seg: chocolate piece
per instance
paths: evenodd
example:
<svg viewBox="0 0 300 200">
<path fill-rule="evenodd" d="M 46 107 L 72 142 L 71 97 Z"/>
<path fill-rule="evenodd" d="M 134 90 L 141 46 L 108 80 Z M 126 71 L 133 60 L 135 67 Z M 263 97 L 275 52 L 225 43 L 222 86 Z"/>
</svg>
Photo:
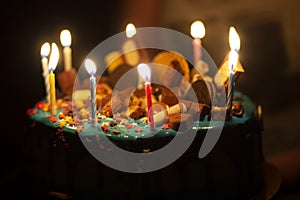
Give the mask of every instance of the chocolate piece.
<svg viewBox="0 0 300 200">
<path fill-rule="evenodd" d="M 97 107 L 100 107 L 101 108 L 111 100 L 112 94 L 109 94 L 104 96 L 96 95 Z"/>
<path fill-rule="evenodd" d="M 108 102 L 101 108 L 100 113 L 106 115 L 108 117 L 112 117 L 114 113 L 120 113 L 126 110 L 127 108 L 126 101 L 124 101 L 124 98 L 119 94 L 113 94 L 110 101 L 108 99 Z"/>
<path fill-rule="evenodd" d="M 113 121 L 111 123 L 110 121 L 110 126 L 113 127 L 117 125 L 117 122 Z"/>
<path fill-rule="evenodd" d="M 171 88 L 174 90 L 172 90 L 165 86 L 158 84 L 151 84 L 153 85 L 152 88 L 153 94 L 156 98 L 159 101 L 168 105 L 168 106 L 172 106 L 178 103 L 178 100 L 176 94 L 176 90 L 175 93 L 173 91 L 178 88 Z M 179 91 L 178 92 L 179 94 Z"/>
<path fill-rule="evenodd" d="M 145 89 L 146 88 L 142 87 L 137 89 L 133 92 L 133 95 L 137 97 L 137 98 L 141 98 L 141 97 L 145 96 Z"/>
<path fill-rule="evenodd" d="M 198 103 L 207 104 L 207 105 L 211 105 L 211 103 L 210 94 L 208 89 L 204 80 L 200 79 L 197 80 L 191 84 L 191 86 L 188 91 L 186 95 L 186 99 L 192 101 L 194 101 L 194 99 L 193 99 L 196 95 L 198 102 Z"/>
<path fill-rule="evenodd" d="M 144 116 L 144 109 L 141 108 L 143 107 L 137 106 L 130 106 L 127 111 L 127 115 L 131 118 L 136 119 L 138 119 Z"/>
<path fill-rule="evenodd" d="M 142 104 L 142 103 L 141 99 L 136 97 L 135 95 L 131 95 L 130 97 L 130 101 L 129 105 L 132 106 L 141 106 Z"/>
<path fill-rule="evenodd" d="M 170 87 L 179 86 L 183 76 L 186 80 L 190 81 L 190 71 L 188 63 L 184 57 L 180 54 L 176 52 L 168 51 L 163 51 L 159 53 L 152 59 L 152 63 L 155 63 L 160 64 L 165 66 L 166 67 L 161 67 L 157 75 L 158 75 L 158 80 L 161 80 L 163 85 Z M 178 75 L 182 73 L 182 76 Z M 180 73 L 178 74 L 176 72 Z"/>
<path fill-rule="evenodd" d="M 165 87 L 161 87 L 161 89 L 160 102 L 162 102 L 168 105 L 168 106 L 172 106 L 176 104 L 178 104 L 178 100 L 176 95 L 169 89 Z"/>
<path fill-rule="evenodd" d="M 186 112 L 193 115 L 194 120 L 196 120 L 203 121 L 205 117 L 206 116 L 210 114 L 211 107 L 209 105 L 185 100 L 180 101 L 186 106 L 187 110 Z"/>
<path fill-rule="evenodd" d="M 73 92 L 73 88 L 75 81 L 77 73 L 75 69 L 73 68 L 72 67 L 69 71 L 65 71 L 61 72 L 57 75 L 57 80 L 59 84 L 61 90 L 64 96 L 71 96 Z"/>
<path fill-rule="evenodd" d="M 106 116 L 107 117 L 113 117 L 112 107 L 111 106 L 111 102 L 108 102 L 108 103 L 104 105 L 102 109 L 100 111 L 101 114 Z"/>
<path fill-rule="evenodd" d="M 232 115 L 239 117 L 242 117 L 244 112 L 244 111 L 243 107 L 241 103 L 236 101 L 233 101 L 232 104 Z"/>
<path fill-rule="evenodd" d="M 169 114 L 167 117 L 167 122 L 170 128 L 176 131 L 185 131 L 191 129 L 193 125 L 194 120 L 191 114 L 181 113 L 172 113 L 174 114 Z"/>
<path fill-rule="evenodd" d="M 132 67 L 125 64 L 122 64 L 122 65 L 116 68 L 109 76 L 108 84 L 109 84 L 111 88 L 114 88 L 117 83 L 122 76 L 131 69 L 132 69 Z M 120 89 L 124 89 L 128 86 L 124 86 L 124 88 L 118 88 Z"/>
<path fill-rule="evenodd" d="M 108 84 L 104 83 L 97 83 L 96 90 L 96 94 L 102 95 L 107 94 L 113 93 L 112 92 L 112 90 Z"/>
</svg>

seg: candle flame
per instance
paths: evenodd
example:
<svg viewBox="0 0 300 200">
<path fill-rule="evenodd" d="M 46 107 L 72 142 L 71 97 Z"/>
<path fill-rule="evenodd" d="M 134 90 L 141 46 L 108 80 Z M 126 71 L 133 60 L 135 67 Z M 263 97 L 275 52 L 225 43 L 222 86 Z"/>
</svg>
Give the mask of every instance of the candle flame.
<svg viewBox="0 0 300 200">
<path fill-rule="evenodd" d="M 69 30 L 65 29 L 61 31 L 60 35 L 60 39 L 61 43 L 64 47 L 72 45 L 71 44 L 71 34 Z"/>
<path fill-rule="evenodd" d="M 198 20 L 197 20 L 193 22 L 191 26 L 190 31 L 191 35 L 195 38 L 203 38 L 205 35 L 205 28 L 203 22 L 202 22 Z"/>
<path fill-rule="evenodd" d="M 240 49 L 240 39 L 238 34 L 236 30 L 232 25 L 229 30 L 229 40 L 230 48 L 231 50 L 235 50 L 237 53 Z"/>
<path fill-rule="evenodd" d="M 43 57 L 47 57 L 49 55 L 50 51 L 50 46 L 49 42 L 45 42 L 42 46 L 40 51 L 40 55 Z"/>
<path fill-rule="evenodd" d="M 85 67 L 87 71 L 90 75 L 95 75 L 96 73 L 96 66 L 94 62 L 90 59 L 86 59 L 85 62 Z"/>
<path fill-rule="evenodd" d="M 126 27 L 126 36 L 129 38 L 133 37 L 136 33 L 136 29 L 134 25 L 131 23 L 129 23 Z"/>
<path fill-rule="evenodd" d="M 151 71 L 148 65 L 143 63 L 141 64 L 140 64 L 137 66 L 139 74 L 144 80 L 144 81 L 149 82 L 151 77 Z"/>
<path fill-rule="evenodd" d="M 59 51 L 57 46 L 56 43 L 53 42 L 51 45 L 51 52 L 49 62 L 49 66 L 48 64 L 49 70 L 53 72 L 55 69 L 57 65 L 59 58 Z"/>
</svg>

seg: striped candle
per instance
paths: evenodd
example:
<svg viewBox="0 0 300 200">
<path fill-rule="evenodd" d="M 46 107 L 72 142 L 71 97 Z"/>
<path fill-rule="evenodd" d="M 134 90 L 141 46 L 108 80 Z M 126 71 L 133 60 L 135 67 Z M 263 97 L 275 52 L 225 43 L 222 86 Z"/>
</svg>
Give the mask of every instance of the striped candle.
<svg viewBox="0 0 300 200">
<path fill-rule="evenodd" d="M 231 71 L 229 75 L 228 86 L 227 99 L 226 108 L 230 111 L 231 111 L 233 98 L 234 86 L 234 74 L 232 70 Z"/>
<path fill-rule="evenodd" d="M 230 49 L 231 49 L 228 56 L 229 77 L 227 96 L 227 100 L 226 107 L 229 113 L 229 117 L 231 118 L 232 106 L 233 97 L 234 87 L 234 69 L 235 69 L 238 62 L 238 54 L 240 47 L 240 40 L 239 36 L 234 27 L 231 26 L 229 30 L 229 41 Z"/>
<path fill-rule="evenodd" d="M 96 106 L 96 80 L 95 76 L 96 72 L 96 66 L 94 62 L 90 59 L 86 59 L 85 63 L 85 67 L 90 76 L 90 93 L 91 111 L 91 116 L 90 114 L 91 122 L 92 126 L 96 126 L 97 125 Z"/>
</svg>

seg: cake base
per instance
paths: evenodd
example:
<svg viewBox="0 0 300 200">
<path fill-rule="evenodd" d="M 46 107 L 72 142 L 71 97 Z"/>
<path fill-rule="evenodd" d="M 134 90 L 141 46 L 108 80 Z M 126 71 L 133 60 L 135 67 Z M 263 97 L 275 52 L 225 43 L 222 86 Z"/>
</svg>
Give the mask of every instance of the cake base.
<svg viewBox="0 0 300 200">
<path fill-rule="evenodd" d="M 116 199 L 136 199 L 171 198 L 183 198 L 188 199 L 196 196 L 200 199 L 249 199 L 263 192 L 265 183 L 264 160 L 261 143 L 261 121 L 254 103 L 246 96 L 236 92 L 237 100 L 241 102 L 244 109 L 243 117 L 233 117 L 230 121 L 226 121 L 219 139 L 210 153 L 205 157 L 200 159 L 197 155 L 207 133 L 209 122 L 205 120 L 199 124 L 195 123 L 198 131 L 192 143 L 184 154 L 171 164 L 156 171 L 144 173 L 129 173 L 115 170 L 103 164 L 91 155 L 84 145 L 81 137 L 93 138 L 99 137 L 98 133 L 92 132 L 87 124 L 83 131 L 78 133 L 69 127 L 59 127 L 57 123 L 52 123 L 43 111 L 32 112 L 30 117 L 36 126 L 30 129 L 29 137 L 34 141 L 32 155 L 35 165 L 32 172 L 38 176 L 36 185 L 41 185 L 43 180 L 45 187 L 52 191 L 59 191 L 69 193 L 81 199 L 97 199 L 101 198 Z M 140 135 L 133 129 L 124 128 L 123 132 L 115 134 L 109 130 L 100 134 L 107 137 L 116 144 L 126 150 L 137 152 L 150 152 L 161 147 L 169 142 L 174 136 L 171 130 L 166 131 L 162 130 L 157 136 L 152 138 L 134 137 Z M 109 151 L 103 146 L 99 145 L 100 150 Z M 40 173 L 39 172 L 43 167 L 47 169 Z"/>
<path fill-rule="evenodd" d="M 65 145 L 59 140 L 58 135 L 53 134 L 53 129 L 37 123 L 29 135 L 32 140 L 37 142 L 34 148 L 33 160 L 35 164 L 32 169 L 34 174 L 38 177 L 36 184 L 40 186 L 43 185 L 49 191 L 57 191 L 69 194 L 80 199 L 95 199 L 99 198 L 120 199 L 133 199 L 174 198 L 181 197 L 187 199 L 197 196 L 201 199 L 249 199 L 258 195 L 263 192 L 265 181 L 264 162 L 254 137 L 249 137 L 247 143 L 241 144 L 237 142 L 233 144 L 231 139 L 225 136 L 229 133 L 225 131 L 214 148 L 205 158 L 199 159 L 197 154 L 203 139 L 202 135 L 198 134 L 191 146 L 178 160 L 166 167 L 156 171 L 152 172 L 137 174 L 123 172 L 115 170 L 102 164 L 89 153 L 83 145 L 78 135 L 71 134 L 66 132 L 62 134 L 69 145 Z M 229 143 L 235 148 L 228 149 Z M 54 147 L 53 140 L 57 142 Z M 41 144 L 43 144 L 43 150 L 41 150 Z M 242 138 L 237 136 L 237 140 Z"/>
</svg>

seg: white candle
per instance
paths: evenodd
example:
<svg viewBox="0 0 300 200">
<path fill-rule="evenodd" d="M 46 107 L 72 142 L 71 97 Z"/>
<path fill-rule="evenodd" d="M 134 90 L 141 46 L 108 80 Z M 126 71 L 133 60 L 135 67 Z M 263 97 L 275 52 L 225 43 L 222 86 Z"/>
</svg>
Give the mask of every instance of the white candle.
<svg viewBox="0 0 300 200">
<path fill-rule="evenodd" d="M 59 51 L 57 45 L 54 43 L 52 43 L 51 46 L 51 53 L 49 61 L 49 73 L 50 91 L 50 101 L 51 113 L 52 115 L 56 115 L 56 95 L 55 80 L 55 76 L 54 71 L 56 68 L 59 58 Z"/>
<path fill-rule="evenodd" d="M 136 66 L 139 64 L 140 60 L 139 54 L 137 50 L 137 47 L 135 42 L 132 38 L 136 35 L 136 29 L 134 25 L 135 24 L 129 23 L 126 27 L 126 35 L 128 39 L 125 42 L 122 47 L 122 50 L 124 54 L 124 58 L 126 63 L 131 66 Z M 138 76 L 138 80 L 137 87 L 139 87 L 143 86 L 143 81 L 140 76 Z"/>
<path fill-rule="evenodd" d="M 50 103 L 50 90 L 49 75 L 48 62 L 48 58 L 47 58 L 50 52 L 50 44 L 47 42 L 43 44 L 40 51 L 41 59 L 42 68 L 44 80 L 45 87 L 46 99 L 45 98 L 46 103 Z"/>
<path fill-rule="evenodd" d="M 150 80 L 151 78 L 151 72 L 149 67 L 148 66 L 148 65 L 142 63 L 142 64 L 137 65 L 138 71 L 140 75 L 143 79 L 145 82 L 145 92 L 147 101 L 148 113 L 148 122 L 150 130 L 154 130 L 155 128 L 154 124 L 154 120 L 152 106 L 152 89 Z"/>
<path fill-rule="evenodd" d="M 234 27 L 231 26 L 229 30 L 229 39 L 230 49 L 231 49 L 228 56 L 229 77 L 227 96 L 227 102 L 226 106 L 229 112 L 230 117 L 231 117 L 232 103 L 233 99 L 234 87 L 234 69 L 236 68 L 238 61 L 238 54 L 240 47 L 240 40 L 239 36 Z"/>
<path fill-rule="evenodd" d="M 94 62 L 90 59 L 86 59 L 85 63 L 85 67 L 90 76 L 90 93 L 91 111 L 91 122 L 92 126 L 96 126 L 97 124 L 96 107 L 96 80 L 95 76 L 96 72 L 96 66 Z"/>
<path fill-rule="evenodd" d="M 201 69 L 204 67 L 200 62 L 202 59 L 202 43 L 201 39 L 205 36 L 205 29 L 204 25 L 201 21 L 197 20 L 196 21 L 192 23 L 190 30 L 192 37 L 194 37 L 192 44 L 193 44 L 194 60 L 194 67 L 198 69 L 201 73 L 205 73 L 206 69 Z"/>
<path fill-rule="evenodd" d="M 136 44 L 133 40 L 132 37 L 136 34 L 136 30 L 134 25 L 131 23 L 126 26 L 126 35 L 128 39 L 127 39 L 123 45 L 122 50 L 123 51 L 125 60 L 128 65 L 133 66 L 137 66 L 137 65 L 139 62 L 139 55 L 136 49 L 137 49 Z"/>
<path fill-rule="evenodd" d="M 64 63 L 64 67 L 65 71 L 68 71 L 72 69 L 72 50 L 70 46 L 71 46 L 71 34 L 69 30 L 65 29 L 66 30 L 62 30 L 60 34 L 60 39 L 61 43 L 64 48 L 63 47 Z"/>
</svg>

